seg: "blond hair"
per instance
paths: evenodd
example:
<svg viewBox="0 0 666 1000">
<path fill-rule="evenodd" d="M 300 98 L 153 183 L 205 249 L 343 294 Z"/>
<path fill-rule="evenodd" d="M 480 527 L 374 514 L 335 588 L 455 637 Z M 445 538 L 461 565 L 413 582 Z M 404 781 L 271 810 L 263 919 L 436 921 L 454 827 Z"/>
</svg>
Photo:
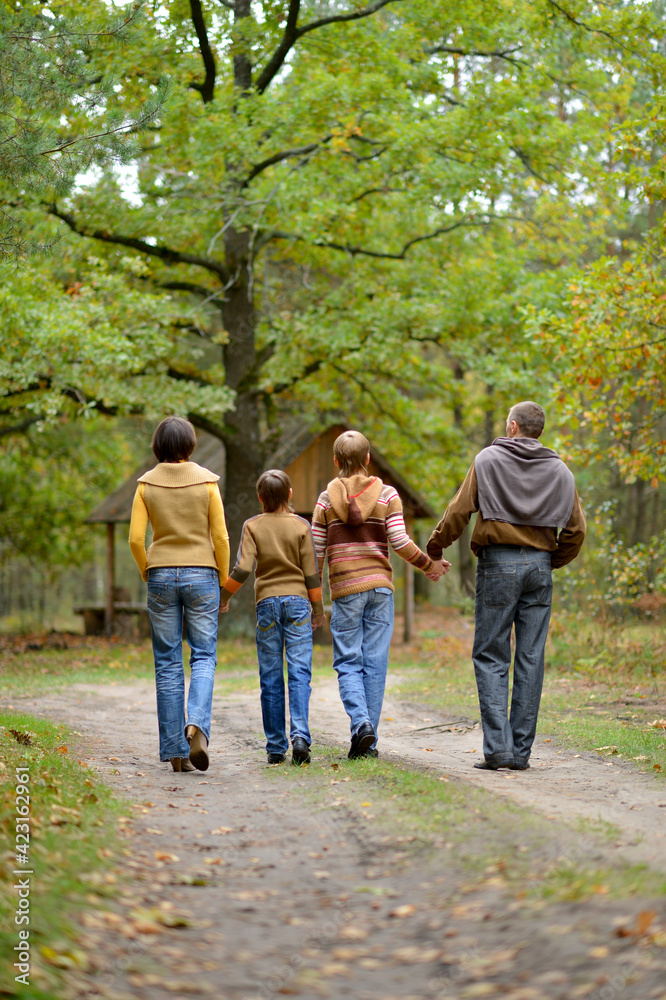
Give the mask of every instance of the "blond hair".
<svg viewBox="0 0 666 1000">
<path fill-rule="evenodd" d="M 367 473 L 366 462 L 370 448 L 367 438 L 358 431 L 348 430 L 337 437 L 333 446 L 333 454 L 338 464 L 341 476 L 347 477 L 359 472 Z"/>
</svg>

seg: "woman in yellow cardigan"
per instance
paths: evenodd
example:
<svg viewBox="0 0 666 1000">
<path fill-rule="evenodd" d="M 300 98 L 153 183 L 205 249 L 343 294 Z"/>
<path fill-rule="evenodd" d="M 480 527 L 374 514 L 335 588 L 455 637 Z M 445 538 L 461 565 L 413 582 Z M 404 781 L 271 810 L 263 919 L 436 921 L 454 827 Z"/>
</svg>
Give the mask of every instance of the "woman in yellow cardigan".
<svg viewBox="0 0 666 1000">
<path fill-rule="evenodd" d="M 217 635 L 220 587 L 228 579 L 229 543 L 217 475 L 189 460 L 197 439 L 192 423 L 172 415 L 161 422 L 153 435 L 152 448 L 159 464 L 139 478 L 132 509 L 129 540 L 131 552 L 148 587 L 147 600 L 154 654 L 161 761 L 170 761 L 174 771 L 206 770 L 209 763 L 207 749 L 210 736 L 212 697 L 217 654 Z M 186 717 L 182 647 L 184 617 L 189 648 L 191 673 Z M 149 521 L 153 531 L 153 542 L 146 552 L 145 537 Z"/>
</svg>

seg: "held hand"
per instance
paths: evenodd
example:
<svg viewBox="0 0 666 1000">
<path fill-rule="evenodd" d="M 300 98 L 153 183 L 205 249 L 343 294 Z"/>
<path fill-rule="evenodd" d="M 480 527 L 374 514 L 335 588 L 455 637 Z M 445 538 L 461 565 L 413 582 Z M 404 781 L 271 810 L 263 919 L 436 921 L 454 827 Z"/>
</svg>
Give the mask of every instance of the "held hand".
<svg viewBox="0 0 666 1000">
<path fill-rule="evenodd" d="M 326 621 L 326 618 L 324 612 L 318 615 L 312 614 L 311 623 L 312 631 L 315 631 L 318 627 L 323 627 Z"/>
<path fill-rule="evenodd" d="M 219 609 L 219 614 L 223 614 L 228 612 L 229 610 L 229 602 L 228 602 L 224 604 L 220 604 Z"/>
<path fill-rule="evenodd" d="M 441 576 L 447 573 L 451 566 L 450 562 L 442 558 L 435 560 L 430 571 L 426 572 L 426 577 L 432 581 L 435 582 L 439 580 Z"/>
</svg>

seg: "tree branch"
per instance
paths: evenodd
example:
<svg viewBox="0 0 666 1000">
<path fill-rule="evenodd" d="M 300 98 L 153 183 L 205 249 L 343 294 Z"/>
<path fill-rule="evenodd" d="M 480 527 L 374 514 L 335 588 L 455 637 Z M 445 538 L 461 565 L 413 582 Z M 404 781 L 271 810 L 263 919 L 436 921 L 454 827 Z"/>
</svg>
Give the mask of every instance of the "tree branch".
<svg viewBox="0 0 666 1000">
<path fill-rule="evenodd" d="M 562 6 L 554 0 L 548 0 L 546 1 L 568 21 L 575 26 L 583 29 L 590 33 L 599 34 L 607 38 L 617 44 L 621 44 L 611 33 L 599 28 L 595 28 L 590 26 L 584 22 L 579 20 Z"/>
<path fill-rule="evenodd" d="M 40 415 L 38 416 L 34 416 L 23 421 L 21 423 L 9 426 L 0 427 L 0 437 L 8 436 L 17 433 L 21 433 L 26 430 L 31 426 L 39 422 L 44 419 L 44 415 Z"/>
<path fill-rule="evenodd" d="M 513 53 L 521 50 L 523 46 L 516 46 L 513 48 L 505 50 L 492 50 L 488 51 L 476 50 L 470 50 L 444 45 L 435 45 L 437 46 L 425 47 L 424 52 L 429 55 L 443 53 L 457 55 L 464 57 L 493 58 L 501 58 L 521 68 L 529 65 L 528 63 L 513 57 Z"/>
<path fill-rule="evenodd" d="M 187 417 L 195 427 L 208 433 L 222 441 L 224 443 L 227 437 L 224 427 L 215 423 L 208 418 L 199 414 L 190 412 Z"/>
<path fill-rule="evenodd" d="M 205 78 L 203 83 L 190 83 L 189 88 L 194 89 L 201 93 L 203 104 L 213 101 L 216 73 L 216 65 L 209 41 L 200 0 L 190 0 L 191 18 L 196 31 L 205 72 Z"/>
<path fill-rule="evenodd" d="M 181 281 L 170 281 L 159 283 L 159 287 L 168 290 L 181 291 L 190 293 L 206 299 L 216 294 L 204 286 L 193 283 Z"/>
<path fill-rule="evenodd" d="M 253 179 L 269 167 L 288 159 L 306 156 L 315 151 L 322 145 L 328 143 L 332 139 L 332 135 L 327 135 L 322 140 L 302 147 L 284 151 L 277 153 L 254 166 L 243 183 L 242 188 L 247 187 Z"/>
<path fill-rule="evenodd" d="M 461 220 L 445 227 L 439 227 L 430 233 L 415 237 L 404 244 L 401 252 L 391 253 L 368 250 L 360 247 L 321 241 L 314 241 L 314 245 L 325 247 L 345 252 L 352 256 L 368 256 L 373 258 L 401 260 L 405 259 L 408 252 L 413 246 L 421 242 L 427 241 L 462 227 L 477 224 L 469 220 Z"/>
<path fill-rule="evenodd" d="M 289 9 L 284 34 L 275 52 L 261 73 L 256 84 L 256 89 L 260 94 L 264 92 L 278 73 L 291 49 L 298 39 L 308 33 L 319 29 L 329 24 L 351 22 L 371 16 L 379 10 L 390 3 L 403 2 L 403 0 L 380 0 L 361 10 L 344 14 L 333 15 L 316 20 L 299 28 L 296 27 L 300 8 L 300 0 L 290 0 Z"/>
<path fill-rule="evenodd" d="M 274 386 L 270 392 L 266 392 L 262 395 L 277 395 L 283 393 L 308 376 L 319 371 L 323 365 L 329 361 L 329 358 L 313 361 L 290 379 Z"/>
<path fill-rule="evenodd" d="M 268 63 L 262 71 L 256 83 L 256 90 L 261 94 L 266 90 L 282 66 L 289 52 L 299 36 L 296 26 L 300 9 L 300 0 L 290 0 L 286 23 L 282 39 Z"/>
<path fill-rule="evenodd" d="M 88 231 L 76 221 L 73 215 L 58 209 L 56 205 L 52 204 L 46 206 L 47 212 L 64 222 L 74 232 L 85 237 L 99 240 L 103 242 L 126 246 L 139 251 L 161 259 L 170 264 L 182 264 L 198 266 L 218 275 L 226 282 L 228 278 L 228 272 L 224 266 L 208 257 L 202 257 L 173 249 L 169 247 L 152 244 L 143 239 L 124 236 L 103 230 Z"/>
</svg>

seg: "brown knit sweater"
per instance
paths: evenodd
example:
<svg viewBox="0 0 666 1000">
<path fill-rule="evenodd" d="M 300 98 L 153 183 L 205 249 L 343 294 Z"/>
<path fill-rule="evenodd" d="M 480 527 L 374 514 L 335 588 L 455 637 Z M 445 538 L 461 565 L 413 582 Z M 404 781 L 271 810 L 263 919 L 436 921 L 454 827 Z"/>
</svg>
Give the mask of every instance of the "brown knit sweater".
<svg viewBox="0 0 666 1000">
<path fill-rule="evenodd" d="M 221 591 L 221 605 L 225 605 L 255 570 L 255 595 L 256 603 L 268 597 L 287 596 L 301 596 L 311 601 L 313 614 L 318 615 L 323 613 L 321 586 L 310 525 L 306 520 L 287 510 L 265 512 L 247 520 L 244 524 L 235 566 Z"/>
<path fill-rule="evenodd" d="M 329 580 L 332 599 L 381 587 L 393 589 L 391 565 L 389 559 L 389 543 L 400 557 L 426 573 L 433 565 L 432 560 L 407 536 L 400 497 L 394 488 L 385 484 L 377 477 L 355 476 L 333 480 L 319 497 L 313 515 L 312 529 L 321 573 L 325 561 L 328 556 Z"/>
</svg>

